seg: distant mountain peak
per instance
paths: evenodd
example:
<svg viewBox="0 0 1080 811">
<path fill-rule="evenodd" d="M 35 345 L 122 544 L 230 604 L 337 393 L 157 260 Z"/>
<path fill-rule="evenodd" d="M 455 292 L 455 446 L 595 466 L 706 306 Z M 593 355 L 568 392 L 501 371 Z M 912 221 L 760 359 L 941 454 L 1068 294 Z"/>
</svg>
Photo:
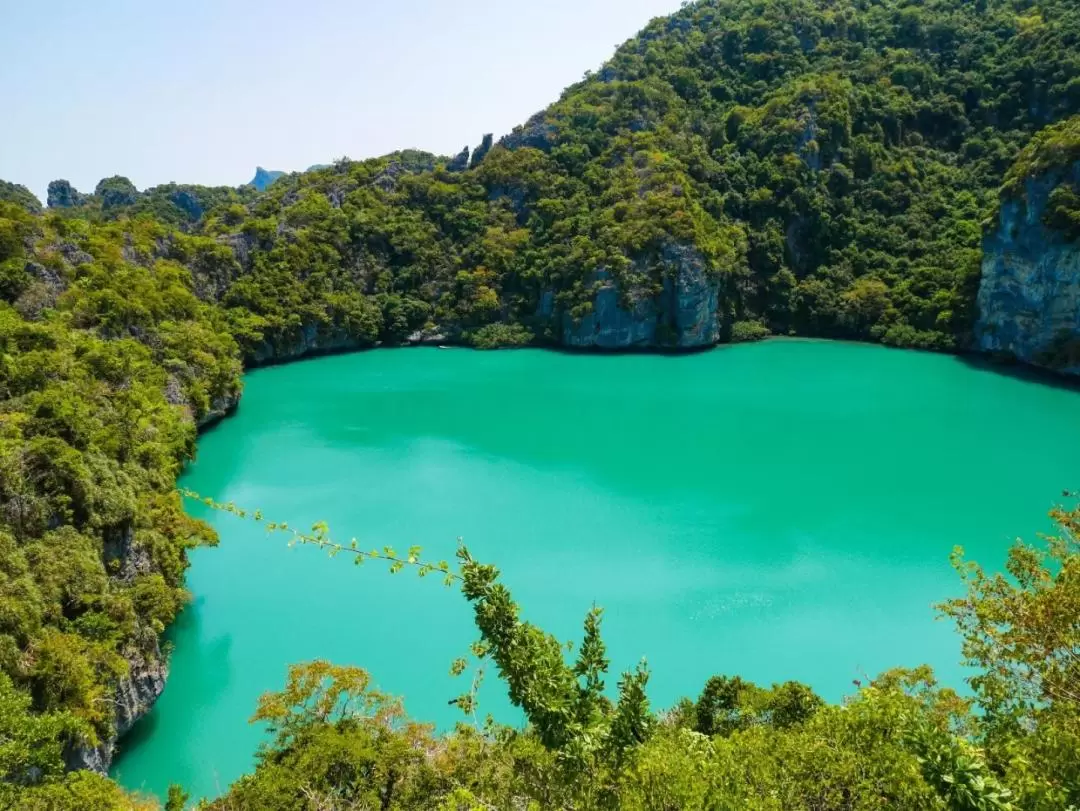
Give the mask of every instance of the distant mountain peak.
<svg viewBox="0 0 1080 811">
<path fill-rule="evenodd" d="M 268 170 L 261 166 L 257 166 L 254 178 L 247 184 L 254 187 L 260 191 L 264 191 L 279 178 L 286 174 L 284 171 Z"/>
</svg>

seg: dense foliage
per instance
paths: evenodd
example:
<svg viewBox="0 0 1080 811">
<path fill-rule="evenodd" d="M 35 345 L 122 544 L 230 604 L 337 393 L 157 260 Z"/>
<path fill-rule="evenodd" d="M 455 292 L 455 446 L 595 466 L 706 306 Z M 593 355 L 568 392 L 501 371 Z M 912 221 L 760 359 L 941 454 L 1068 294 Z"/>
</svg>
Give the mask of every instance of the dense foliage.
<svg viewBox="0 0 1080 811">
<path fill-rule="evenodd" d="M 187 518 L 173 489 L 181 464 L 194 452 L 195 422 L 238 391 L 240 366 L 235 343 L 223 329 L 221 316 L 192 293 L 189 273 L 174 261 L 150 258 L 165 230 L 150 219 L 98 226 L 85 220 L 32 216 L 19 206 L 0 202 L 0 538 L 0 694 L 11 709 L 4 721 L 15 725 L 15 741 L 0 731 L 5 782 L 0 783 L 0 807 L 15 783 L 42 783 L 42 808 L 55 808 L 67 791 L 117 792 L 86 773 L 63 776 L 61 754 L 71 762 L 74 748 L 90 750 L 111 740 L 117 722 L 112 693 L 133 667 L 154 668 L 163 659 L 158 638 L 184 602 L 185 547 L 212 538 L 206 527 Z M 16 742 L 46 740 L 51 748 L 24 756 Z M 72 800 L 71 808 L 100 807 L 83 800 Z M 20 709 L 29 706 L 42 715 L 21 717 Z M 53 738 L 64 736 L 63 752 Z M 24 806 L 35 808 L 28 794 Z"/>
<path fill-rule="evenodd" d="M 172 487 L 193 449 L 197 427 L 225 413 L 238 397 L 241 366 L 323 351 L 431 338 L 488 347 L 564 342 L 564 332 L 593 311 L 596 286 L 614 281 L 625 309 L 665 297 L 681 266 L 691 265 L 719 290 L 717 317 L 724 340 L 754 340 L 772 332 L 852 338 L 942 349 L 966 348 L 973 320 L 982 231 L 1002 185 L 1015 194 L 1029 177 L 1076 161 L 1080 104 L 1080 7 L 1066 0 L 702 0 L 648 26 L 606 64 L 505 138 L 447 159 L 413 150 L 281 176 L 262 191 L 169 184 L 142 191 L 121 175 L 103 179 L 89 195 L 58 179 L 49 185 L 47 212 L 23 186 L 0 185 L 0 805 L 36 809 L 128 807 L 132 801 L 106 780 L 75 768 L 108 756 L 115 735 L 134 719 L 116 698 L 138 673 L 161 673 L 160 634 L 182 608 L 187 547 L 214 539 L 206 526 L 187 518 Z M 599 613 L 589 614 L 576 661 L 567 663 L 557 640 L 521 621 L 495 570 L 463 557 L 459 582 L 477 610 L 481 654 L 491 659 L 531 723 L 526 731 L 464 727 L 448 739 L 405 720 L 397 703 L 370 690 L 363 673 L 322 664 L 297 668 L 285 692 L 259 706 L 278 737 L 221 808 L 447 807 L 1054 808 L 1080 804 L 1076 760 L 1075 513 L 1060 513 L 1063 535 L 1046 562 L 1026 547 L 1013 552 L 1010 582 L 971 569 L 969 601 L 951 604 L 975 667 L 978 713 L 923 672 L 887 674 L 840 707 L 825 706 L 801 684 L 762 688 L 723 676 L 709 682 L 698 700 L 657 716 L 646 704 L 644 667 L 626 673 L 610 701 Z M 1080 190 L 1063 183 L 1052 195 L 1047 222 L 1071 240 L 1080 234 Z M 347 710 L 313 714 L 304 708 L 332 698 L 354 698 Z"/>
<path fill-rule="evenodd" d="M 139 194 L 125 177 L 107 178 L 87 197 L 58 180 L 49 203 L 77 215 L 108 219 L 145 213 L 202 237 L 178 255 L 192 269 L 200 295 L 219 301 L 248 360 L 287 358 L 309 350 L 365 346 L 436 333 L 484 346 L 563 340 L 563 332 L 592 310 L 596 286 L 614 278 L 626 306 L 659 296 L 681 262 L 692 261 L 718 286 L 721 335 L 737 341 L 777 332 L 851 338 L 942 349 L 967 347 L 975 315 L 982 229 L 995 209 L 998 188 L 1019 149 L 1039 130 L 1080 111 L 1080 9 L 1066 0 L 935 0 L 919 4 L 903 0 L 706 0 L 652 23 L 597 72 L 567 90 L 559 101 L 497 143 L 489 137 L 471 154 L 448 159 L 411 151 L 362 162 L 347 161 L 277 178 L 265 193 L 165 185 Z M 1066 235 L 1074 234 L 1075 190 L 1064 189 L 1054 205 Z M 1042 164 L 1021 159 L 1009 182 Z"/>
<path fill-rule="evenodd" d="M 343 161 L 325 169 L 280 179 L 252 206 L 209 217 L 205 233 L 243 246 L 238 266 L 228 272 L 243 279 L 222 299 L 236 314 L 249 353 L 258 343 L 293 344 L 305 324 L 354 342 L 397 341 L 429 323 L 468 339 L 489 324 L 512 322 L 539 340 L 559 340 L 564 321 L 590 312 L 598 268 L 615 278 L 628 302 L 657 295 L 671 264 L 662 261 L 665 245 L 690 245 L 721 288 L 720 318 L 724 335 L 754 335 L 754 328 L 948 349 L 965 347 L 972 327 L 983 223 L 992 215 L 1001 180 L 1020 147 L 1045 125 L 1080 111 L 1080 11 L 1073 2 L 1024 0 L 839 2 L 804 0 L 711 0 L 652 23 L 597 73 L 567 90 L 561 100 L 459 170 L 462 162 L 409 153 L 361 163 Z"/>
<path fill-rule="evenodd" d="M 136 217 L 151 217 L 166 225 L 187 230 L 192 229 L 209 209 L 250 201 L 255 196 L 252 188 L 210 187 L 170 183 L 150 188 L 142 192 L 138 191 L 129 179 L 120 175 L 100 180 L 93 194 L 81 194 L 64 179 L 51 182 L 48 191 L 48 207 L 56 213 L 97 221 Z"/>
</svg>

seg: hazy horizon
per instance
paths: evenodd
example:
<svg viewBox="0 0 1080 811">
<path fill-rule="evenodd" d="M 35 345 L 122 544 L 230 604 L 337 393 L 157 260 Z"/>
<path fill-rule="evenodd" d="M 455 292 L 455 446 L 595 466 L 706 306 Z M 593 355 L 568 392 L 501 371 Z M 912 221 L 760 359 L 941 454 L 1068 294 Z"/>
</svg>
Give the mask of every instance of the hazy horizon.
<svg viewBox="0 0 1080 811">
<path fill-rule="evenodd" d="M 365 159 L 408 147 L 445 155 L 478 145 L 484 133 L 504 134 L 558 98 L 563 89 L 598 67 L 652 18 L 678 10 L 680 0 L 558 0 L 512 8 L 492 0 L 480 0 L 464 7 L 435 0 L 401 0 L 391 3 L 314 0 L 299 8 L 282 0 L 194 1 L 182 7 L 151 7 L 132 0 L 109 0 L 91 5 L 65 0 L 25 4 L 3 0 L 6 19 L 0 38 L 7 59 L 1 74 L 8 124 L 0 151 L 0 179 L 23 184 L 44 201 L 48 182 L 61 177 L 87 193 L 105 176 L 126 175 L 140 189 L 170 182 L 236 186 L 250 181 L 257 167 L 291 172 L 344 156 Z"/>
</svg>

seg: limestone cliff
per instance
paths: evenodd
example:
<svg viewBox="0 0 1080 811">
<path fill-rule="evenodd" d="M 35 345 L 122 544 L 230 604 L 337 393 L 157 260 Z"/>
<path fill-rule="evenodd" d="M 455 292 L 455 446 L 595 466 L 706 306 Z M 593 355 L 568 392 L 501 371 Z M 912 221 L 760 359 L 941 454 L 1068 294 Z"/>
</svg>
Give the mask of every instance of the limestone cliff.
<svg viewBox="0 0 1080 811">
<path fill-rule="evenodd" d="M 275 341 L 265 341 L 255 348 L 250 361 L 254 365 L 264 365 L 284 362 L 310 355 L 323 354 L 363 348 L 371 345 L 369 341 L 365 341 L 354 336 L 344 329 L 337 327 L 321 327 L 315 324 L 304 324 L 290 337 Z"/>
<path fill-rule="evenodd" d="M 71 208 L 82 204 L 85 200 L 85 195 L 79 193 L 66 179 L 57 179 L 49 183 L 47 193 L 47 207 L 52 208 Z"/>
<path fill-rule="evenodd" d="M 1024 178 L 1003 196 L 997 225 L 985 235 L 975 341 L 977 349 L 1070 374 L 1080 374 L 1080 242 L 1054 225 L 1050 214 L 1052 196 L 1056 190 L 1080 185 L 1080 160 L 1067 167 L 1054 169 Z"/>
<path fill-rule="evenodd" d="M 650 283 L 655 275 L 646 273 L 639 262 L 632 276 L 640 280 L 622 289 L 606 270 L 597 270 L 591 281 L 594 294 L 592 311 L 577 319 L 569 313 L 561 313 L 558 335 L 561 344 L 568 347 L 600 349 L 634 349 L 651 348 L 690 349 L 716 344 L 720 333 L 718 317 L 719 283 L 708 271 L 700 254 L 692 247 L 668 243 L 660 252 L 659 291 Z M 541 303 L 541 316 L 553 311 L 553 296 L 548 294 Z"/>
<path fill-rule="evenodd" d="M 215 424 L 233 412 L 239 403 L 242 394 L 241 390 L 237 389 L 220 395 L 212 400 L 209 410 L 196 421 L 197 427 L 200 431 Z"/>
<path fill-rule="evenodd" d="M 114 730 L 111 735 L 98 741 L 96 747 L 86 744 L 70 748 L 66 755 L 68 769 L 87 769 L 103 774 L 107 774 L 116 753 L 118 741 L 133 727 L 135 723 L 149 712 L 164 689 L 168 671 L 168 664 L 158 647 L 155 654 L 148 656 L 136 651 L 126 655 L 129 668 L 128 675 L 120 679 L 113 694 L 114 714 Z"/>
<path fill-rule="evenodd" d="M 112 699 L 112 732 L 92 745 L 88 742 L 70 748 L 66 753 L 68 769 L 89 769 L 103 774 L 107 773 L 116 751 L 117 743 L 151 708 L 164 689 L 168 671 L 167 659 L 161 649 L 158 633 L 147 625 L 141 625 L 132 645 L 122 652 L 128 664 L 128 672 L 116 681 Z M 126 524 L 105 533 L 103 557 L 115 581 L 129 582 L 152 571 L 153 565 L 149 551 L 137 539 L 133 525 Z"/>
</svg>

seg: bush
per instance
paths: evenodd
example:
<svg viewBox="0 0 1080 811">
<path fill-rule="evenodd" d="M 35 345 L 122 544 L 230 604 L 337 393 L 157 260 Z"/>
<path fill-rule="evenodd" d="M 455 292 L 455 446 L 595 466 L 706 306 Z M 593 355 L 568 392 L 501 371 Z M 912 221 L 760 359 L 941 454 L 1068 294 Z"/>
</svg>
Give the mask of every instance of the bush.
<svg viewBox="0 0 1080 811">
<path fill-rule="evenodd" d="M 469 343 L 474 347 L 480 349 L 490 349 L 522 347 L 531 344 L 535 339 L 534 334 L 524 326 L 516 324 L 495 323 L 487 325 L 476 330 L 468 336 Z"/>
<path fill-rule="evenodd" d="M 755 321 L 737 321 L 731 327 L 729 339 L 731 343 L 749 342 L 758 341 L 770 336 L 770 331 L 765 325 Z"/>
</svg>

